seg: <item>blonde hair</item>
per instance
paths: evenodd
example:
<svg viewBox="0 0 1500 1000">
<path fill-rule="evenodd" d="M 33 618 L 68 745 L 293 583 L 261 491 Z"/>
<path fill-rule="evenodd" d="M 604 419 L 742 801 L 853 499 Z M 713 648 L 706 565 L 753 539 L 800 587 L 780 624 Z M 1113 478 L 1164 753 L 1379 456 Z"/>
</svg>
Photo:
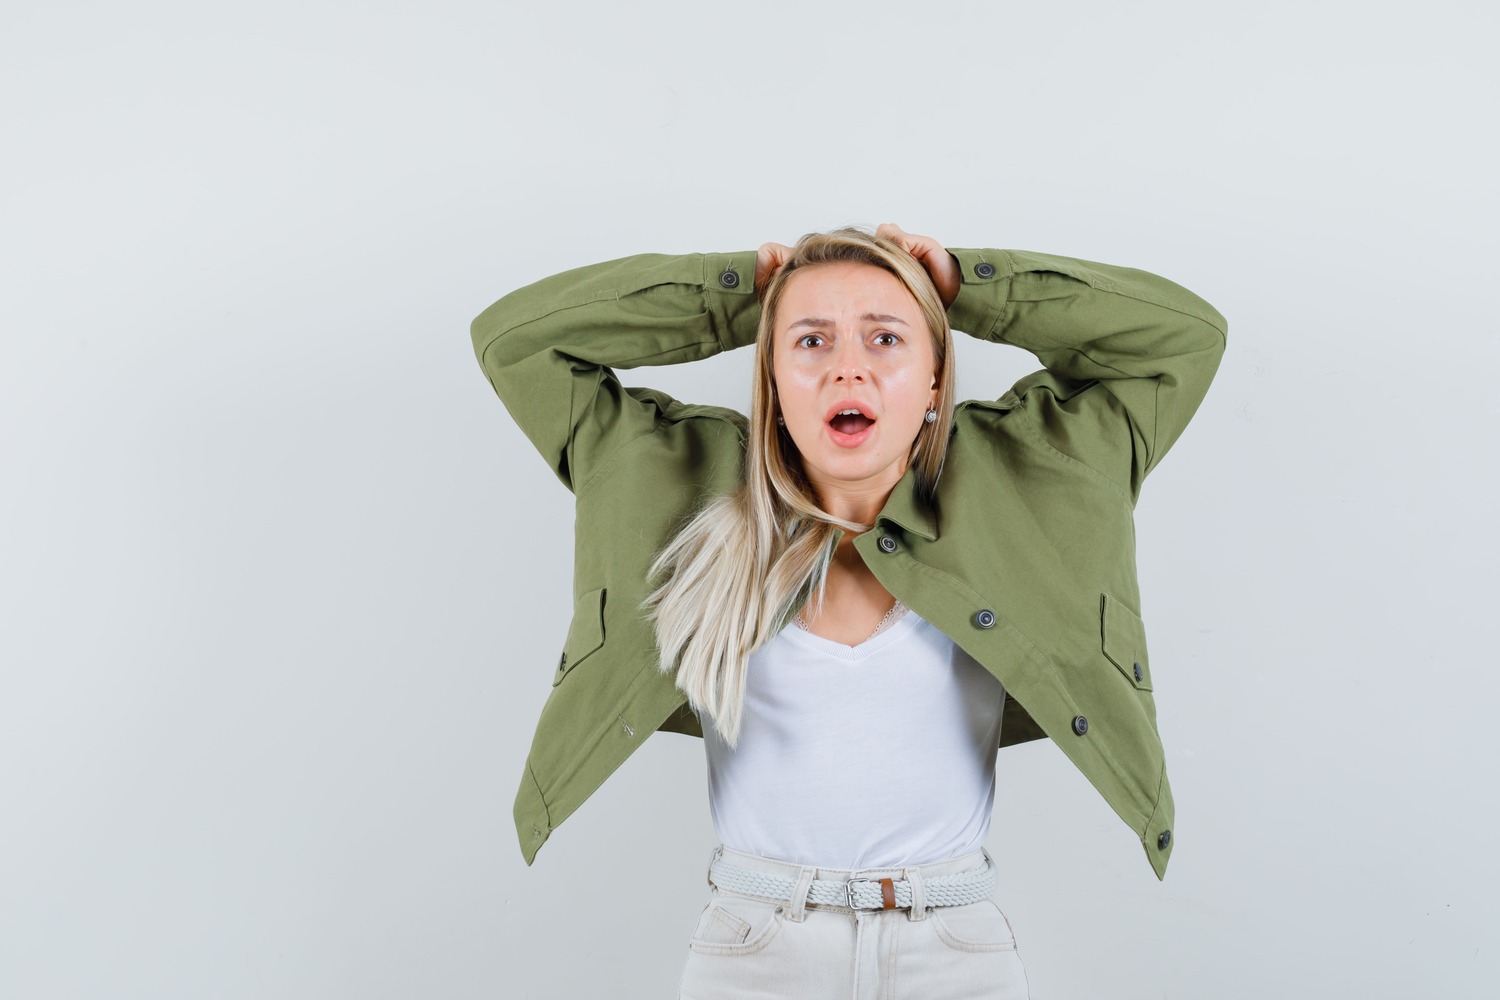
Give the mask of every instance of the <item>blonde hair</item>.
<svg viewBox="0 0 1500 1000">
<path fill-rule="evenodd" d="M 668 573 L 668 578 L 642 602 L 655 630 L 662 672 L 676 671 L 675 683 L 698 715 L 708 714 L 730 747 L 738 741 L 749 654 L 783 630 L 803 603 L 812 598 L 814 611 L 820 610 L 837 528 L 858 535 L 872 526 L 841 519 L 822 509 L 804 472 L 799 452 L 787 431 L 776 423 L 779 410 L 773 371 L 776 314 L 789 277 L 802 268 L 837 262 L 861 262 L 895 274 L 916 300 L 932 336 L 938 388 L 935 421 L 924 423 L 913 441 L 907 465 L 914 468 L 918 493 L 931 500 L 946 454 L 955 401 L 952 335 L 941 298 L 922 264 L 896 242 L 852 226 L 802 236 L 779 271 L 757 293 L 762 298 L 744 478 L 737 488 L 709 500 L 662 549 L 650 568 L 651 580 Z"/>
</svg>

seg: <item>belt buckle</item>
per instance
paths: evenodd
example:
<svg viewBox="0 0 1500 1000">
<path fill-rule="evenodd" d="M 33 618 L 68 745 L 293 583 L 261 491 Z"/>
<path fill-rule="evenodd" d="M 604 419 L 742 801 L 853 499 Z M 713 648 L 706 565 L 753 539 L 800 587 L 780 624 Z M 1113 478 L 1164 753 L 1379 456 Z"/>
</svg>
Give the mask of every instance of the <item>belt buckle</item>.
<svg viewBox="0 0 1500 1000">
<path fill-rule="evenodd" d="M 865 883 L 870 883 L 878 887 L 880 879 L 870 878 L 851 878 L 844 883 L 846 893 L 846 905 L 851 909 L 861 909 L 854 903 L 854 886 L 856 882 Z M 883 908 L 883 899 L 881 904 L 878 908 Z"/>
</svg>

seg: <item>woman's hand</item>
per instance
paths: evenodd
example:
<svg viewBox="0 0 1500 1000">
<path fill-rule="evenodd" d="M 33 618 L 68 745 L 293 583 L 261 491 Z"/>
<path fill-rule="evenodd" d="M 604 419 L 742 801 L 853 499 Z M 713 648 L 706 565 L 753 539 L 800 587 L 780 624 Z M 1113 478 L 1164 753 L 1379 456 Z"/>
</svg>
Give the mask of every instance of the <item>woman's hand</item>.
<svg viewBox="0 0 1500 1000">
<path fill-rule="evenodd" d="M 924 266 L 934 283 L 945 308 L 949 307 L 957 296 L 960 285 L 960 271 L 957 259 L 936 240 L 930 237 L 907 233 L 894 223 L 884 223 L 877 227 L 876 234 L 891 240 L 904 248 Z"/>
<path fill-rule="evenodd" d="M 779 268 L 786 263 L 792 252 L 792 247 L 772 242 L 767 242 L 758 247 L 754 280 L 754 291 L 758 297 L 763 296 L 769 282 Z"/>
<path fill-rule="evenodd" d="M 895 242 L 917 259 L 928 272 L 934 283 L 945 308 L 951 305 L 959 292 L 960 274 L 958 262 L 938 241 L 930 237 L 907 233 L 896 224 L 884 223 L 877 227 L 876 234 Z M 773 242 L 767 242 L 758 247 L 755 272 L 754 285 L 757 296 L 762 295 L 768 283 L 793 252 L 791 247 Z"/>
</svg>

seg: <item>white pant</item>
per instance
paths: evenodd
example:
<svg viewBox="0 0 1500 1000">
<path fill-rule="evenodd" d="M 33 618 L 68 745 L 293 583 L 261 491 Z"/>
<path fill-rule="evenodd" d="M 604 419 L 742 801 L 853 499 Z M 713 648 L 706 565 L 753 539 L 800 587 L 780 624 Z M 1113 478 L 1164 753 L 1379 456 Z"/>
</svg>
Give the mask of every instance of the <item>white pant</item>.
<svg viewBox="0 0 1500 1000">
<path fill-rule="evenodd" d="M 736 865 L 769 871 L 802 885 L 802 898 L 789 904 L 723 890 L 712 886 L 688 945 L 689 953 L 679 987 L 679 1000 L 767 1000 L 1027 1000 L 1027 981 L 1009 921 L 991 898 L 960 906 L 929 907 L 923 910 L 852 910 L 844 906 L 805 903 L 806 881 L 816 879 L 935 877 L 976 867 L 987 857 L 982 850 L 942 862 L 900 868 L 852 870 L 812 868 L 717 847 L 715 852 Z"/>
</svg>

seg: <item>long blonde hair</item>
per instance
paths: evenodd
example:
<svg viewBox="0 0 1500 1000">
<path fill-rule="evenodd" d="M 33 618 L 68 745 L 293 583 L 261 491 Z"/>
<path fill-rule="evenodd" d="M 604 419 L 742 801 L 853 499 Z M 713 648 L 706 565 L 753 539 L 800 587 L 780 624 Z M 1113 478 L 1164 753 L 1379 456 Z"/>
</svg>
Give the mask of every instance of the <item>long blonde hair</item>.
<svg viewBox="0 0 1500 1000">
<path fill-rule="evenodd" d="M 707 713 L 730 747 L 738 741 L 749 654 L 783 629 L 808 599 L 820 610 L 837 529 L 856 535 L 872 527 L 835 517 L 820 507 L 789 433 L 776 422 L 779 411 L 773 370 L 776 314 L 789 277 L 801 268 L 840 261 L 875 265 L 895 275 L 914 296 L 932 336 L 938 388 L 936 419 L 921 426 L 908 456 L 919 494 L 932 498 L 945 458 L 955 402 L 952 337 L 943 302 L 923 265 L 897 243 L 854 226 L 802 236 L 777 274 L 758 292 L 761 302 L 744 479 L 734 490 L 709 500 L 659 553 L 650 570 L 651 580 L 665 573 L 669 577 L 642 602 L 654 627 L 662 672 L 676 671 L 675 682 L 699 716 Z"/>
</svg>

